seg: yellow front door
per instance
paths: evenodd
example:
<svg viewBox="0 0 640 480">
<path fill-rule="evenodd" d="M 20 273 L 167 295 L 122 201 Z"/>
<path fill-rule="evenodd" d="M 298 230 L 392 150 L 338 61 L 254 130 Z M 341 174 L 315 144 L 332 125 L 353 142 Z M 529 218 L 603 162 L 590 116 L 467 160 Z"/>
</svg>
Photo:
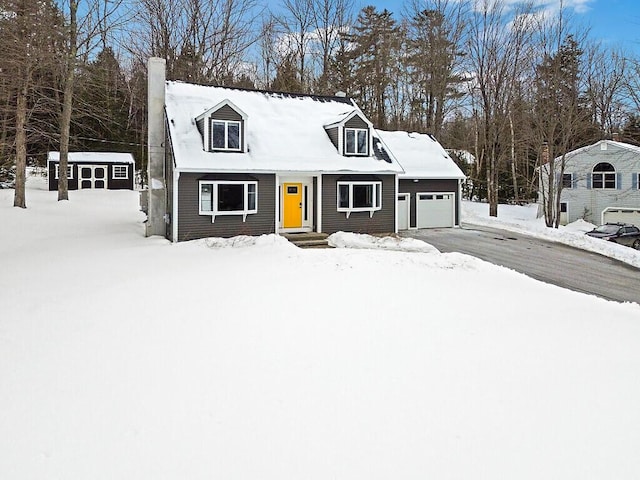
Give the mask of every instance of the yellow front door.
<svg viewBox="0 0 640 480">
<path fill-rule="evenodd" d="M 301 183 L 283 183 L 283 228 L 298 228 L 302 227 L 303 206 L 302 185 Z"/>
</svg>

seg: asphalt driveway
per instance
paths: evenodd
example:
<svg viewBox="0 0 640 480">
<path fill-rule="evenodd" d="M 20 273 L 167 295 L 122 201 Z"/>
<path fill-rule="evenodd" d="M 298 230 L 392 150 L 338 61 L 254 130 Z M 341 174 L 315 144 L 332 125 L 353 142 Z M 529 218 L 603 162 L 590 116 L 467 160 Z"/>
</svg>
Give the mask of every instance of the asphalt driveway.
<svg viewBox="0 0 640 480">
<path fill-rule="evenodd" d="M 611 258 L 565 245 L 507 231 L 482 227 L 465 225 L 460 228 L 410 230 L 401 233 L 402 236 L 416 238 L 431 244 L 443 252 L 458 252 L 474 256 L 483 260 L 515 270 L 538 280 L 576 291 L 595 295 L 605 299 L 621 302 L 626 301 L 640 303 L 640 270 Z"/>
</svg>

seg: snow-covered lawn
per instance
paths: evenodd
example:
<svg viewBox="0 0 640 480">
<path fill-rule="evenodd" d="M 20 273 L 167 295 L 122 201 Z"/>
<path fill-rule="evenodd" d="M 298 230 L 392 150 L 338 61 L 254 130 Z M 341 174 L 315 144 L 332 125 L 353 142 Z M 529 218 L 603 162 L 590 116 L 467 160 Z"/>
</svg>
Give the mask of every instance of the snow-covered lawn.
<svg viewBox="0 0 640 480">
<path fill-rule="evenodd" d="M 638 479 L 640 471 L 640 305 L 620 304 L 557 288 L 464 255 L 439 253 L 421 242 L 338 235 L 333 242 L 358 249 L 299 250 L 277 236 L 196 241 L 173 245 L 160 238 L 145 238 L 135 192 L 71 191 L 69 202 L 58 202 L 40 179 L 31 178 L 26 210 L 11 208 L 13 191 L 0 189 L 0 479 L 243 479 L 350 479 Z"/>
</svg>

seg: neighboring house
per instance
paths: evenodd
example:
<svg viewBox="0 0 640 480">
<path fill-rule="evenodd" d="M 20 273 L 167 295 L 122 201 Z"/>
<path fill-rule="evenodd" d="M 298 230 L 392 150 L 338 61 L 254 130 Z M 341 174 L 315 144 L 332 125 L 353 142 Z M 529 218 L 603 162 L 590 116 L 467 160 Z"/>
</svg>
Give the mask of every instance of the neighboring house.
<svg viewBox="0 0 640 480">
<path fill-rule="evenodd" d="M 557 185 L 562 183 L 561 202 L 560 207 L 561 211 L 560 224 L 568 224 L 580 218 L 595 224 L 610 222 L 622 222 L 640 224 L 640 192 L 638 179 L 640 172 L 640 147 L 611 140 L 602 140 L 594 144 L 566 153 L 564 173 L 560 175 L 560 164 L 562 157 L 555 159 L 556 172 L 550 172 L 548 163 L 540 168 L 540 184 L 544 189 L 550 177 Z M 537 196 L 541 204 L 543 198 L 541 190 Z"/>
<path fill-rule="evenodd" d="M 458 226 L 460 221 L 461 199 L 461 184 L 465 176 L 446 151 L 432 135 L 415 133 L 378 131 L 385 145 L 399 162 L 405 171 L 399 174 L 398 201 L 398 229 L 448 227 Z"/>
<path fill-rule="evenodd" d="M 86 189 L 134 189 L 134 157 L 129 153 L 101 152 L 68 152 L 68 167 L 67 174 L 69 190 Z M 47 162 L 49 185 L 49 190 L 57 190 L 59 178 L 59 152 L 49 152 Z"/>
</svg>

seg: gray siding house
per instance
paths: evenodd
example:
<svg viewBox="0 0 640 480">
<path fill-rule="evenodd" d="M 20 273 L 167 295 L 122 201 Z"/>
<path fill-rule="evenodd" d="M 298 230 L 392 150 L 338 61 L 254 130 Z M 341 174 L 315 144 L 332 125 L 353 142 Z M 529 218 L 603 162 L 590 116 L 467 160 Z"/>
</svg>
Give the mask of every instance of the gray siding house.
<svg viewBox="0 0 640 480">
<path fill-rule="evenodd" d="M 640 191 L 638 179 L 640 172 L 640 148 L 629 144 L 611 140 L 602 140 L 592 145 L 586 146 L 568 153 L 565 157 L 565 169 L 561 176 L 560 169 L 561 156 L 555 160 L 556 171 L 551 172 L 549 164 L 541 165 L 540 170 L 540 184 L 543 189 L 551 179 L 557 185 L 562 184 L 561 199 L 561 224 L 566 224 L 581 219 L 596 224 L 611 222 L 622 222 L 640 225 Z M 543 192 L 539 191 L 538 198 L 542 205 Z"/>
<path fill-rule="evenodd" d="M 403 172 L 399 174 L 398 201 L 398 230 L 404 230 L 418 228 L 438 228 L 459 226 L 461 207 L 461 186 L 465 176 L 447 152 L 432 135 L 399 131 L 378 131 L 387 149 L 403 167 Z"/>
<path fill-rule="evenodd" d="M 398 174 L 404 171 L 393 156 L 389 155 L 372 124 L 352 100 L 343 96 L 319 96 L 196 85 L 165 80 L 164 63 L 161 59 L 149 59 L 149 177 L 147 235 L 163 235 L 174 242 L 209 237 L 223 237 L 277 233 L 346 231 L 368 233 L 388 233 L 397 231 L 396 219 Z"/>
</svg>

